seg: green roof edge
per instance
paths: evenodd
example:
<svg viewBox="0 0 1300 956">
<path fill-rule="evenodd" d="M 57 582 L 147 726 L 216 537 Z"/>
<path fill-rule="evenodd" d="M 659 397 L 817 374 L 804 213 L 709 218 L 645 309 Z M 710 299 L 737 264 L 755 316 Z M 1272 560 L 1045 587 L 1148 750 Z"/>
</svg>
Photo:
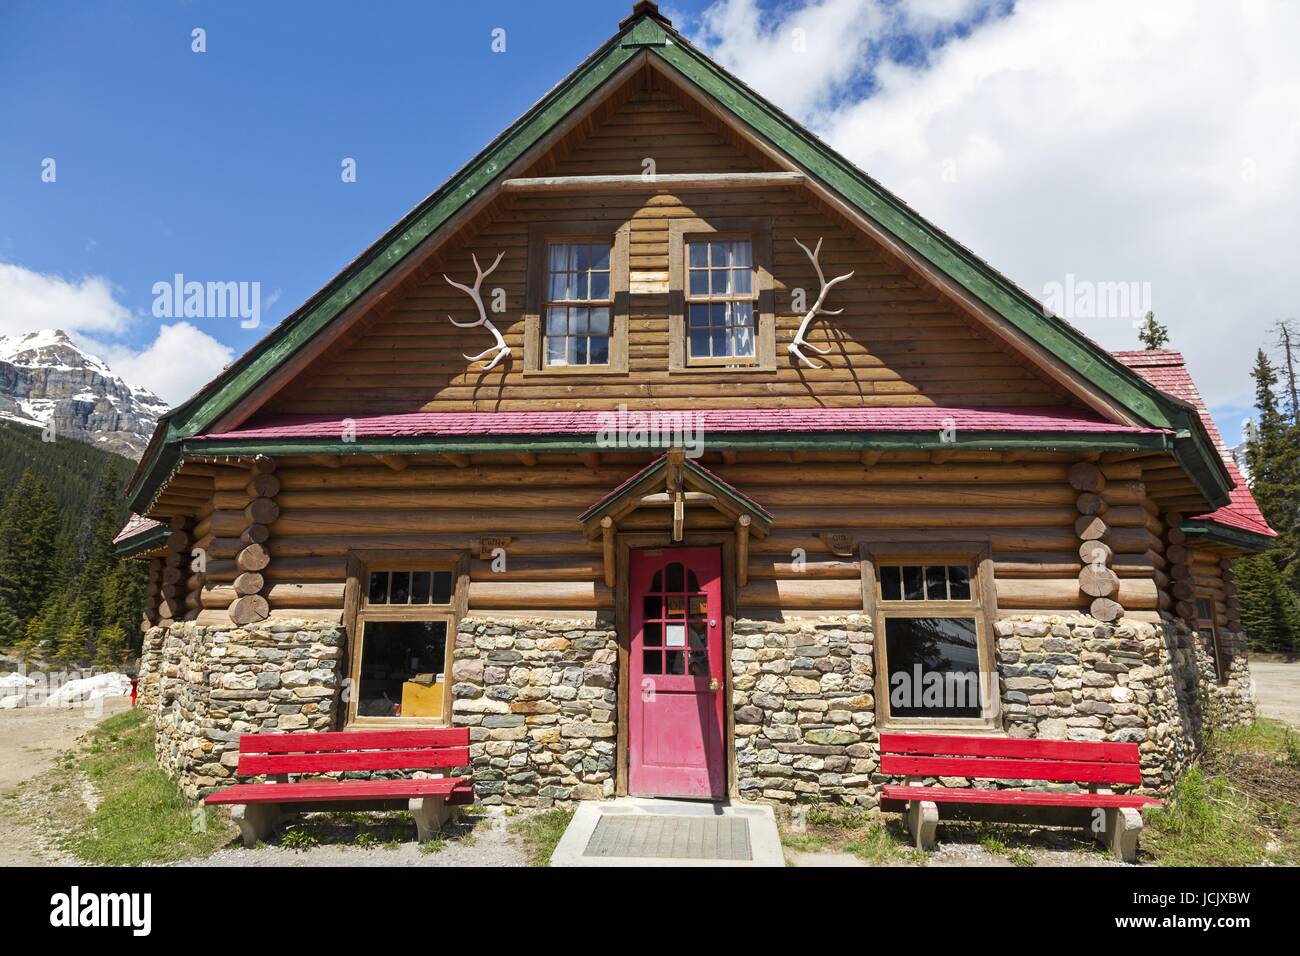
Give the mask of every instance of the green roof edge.
<svg viewBox="0 0 1300 956">
<path fill-rule="evenodd" d="M 171 529 L 164 525 L 155 527 L 136 535 L 123 539 L 116 543 L 114 547 L 116 556 L 124 559 L 132 557 L 143 552 L 153 550 L 165 544 L 171 534 Z"/>
<path fill-rule="evenodd" d="M 1232 483 L 1196 412 L 1162 393 L 1068 325 L 1053 319 L 1027 294 L 925 220 L 856 167 L 694 47 L 650 13 L 644 13 L 613 36 L 345 270 L 195 396 L 163 416 L 130 484 L 131 505 L 140 512 L 179 460 L 179 441 L 200 432 L 236 403 L 267 374 L 313 338 L 362 293 L 503 172 L 505 168 L 643 49 L 658 57 L 807 169 L 808 173 L 845 198 L 1025 334 L 1151 427 L 1173 429 L 1182 439 L 1173 450 L 1202 494 L 1215 506 L 1226 504 Z"/>
<path fill-rule="evenodd" d="M 1250 552 L 1261 552 L 1270 549 L 1276 543 L 1274 538 L 1221 524 L 1210 519 L 1185 520 L 1180 529 L 1187 535 L 1209 540 L 1213 542 L 1241 549 Z"/>
</svg>

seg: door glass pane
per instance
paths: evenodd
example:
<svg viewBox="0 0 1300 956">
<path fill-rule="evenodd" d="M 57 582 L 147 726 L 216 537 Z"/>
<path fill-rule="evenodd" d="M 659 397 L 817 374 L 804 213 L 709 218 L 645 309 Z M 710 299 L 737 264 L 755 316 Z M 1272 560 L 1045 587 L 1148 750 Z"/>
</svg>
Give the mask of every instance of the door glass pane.
<svg viewBox="0 0 1300 956">
<path fill-rule="evenodd" d="M 709 676 L 708 656 L 706 651 L 690 651 L 689 656 L 688 670 L 690 674 L 694 676 Z"/>
<path fill-rule="evenodd" d="M 662 653 L 657 650 L 645 650 L 643 653 L 643 673 L 647 675 L 658 675 L 663 673 L 662 666 Z"/>
<path fill-rule="evenodd" d="M 647 647 L 658 647 L 662 645 L 662 625 L 658 622 L 648 622 L 643 625 L 643 644 Z"/>
<path fill-rule="evenodd" d="M 885 622 L 886 651 L 890 714 L 895 717 L 962 718 L 979 718 L 981 714 L 978 649 L 975 618 L 937 617 L 918 618 L 888 617 Z"/>
<path fill-rule="evenodd" d="M 644 614 L 644 619 L 657 619 L 662 617 L 662 596 L 653 594 L 651 595 L 646 595 L 643 600 Z"/>
<path fill-rule="evenodd" d="M 665 673 L 672 675 L 685 675 L 685 665 L 684 652 L 679 651 L 666 651 L 666 658 Z"/>
<path fill-rule="evenodd" d="M 682 564 L 678 562 L 671 562 L 666 569 L 666 585 L 665 590 L 671 592 L 679 592 L 683 590 L 684 586 L 684 569 Z"/>
<path fill-rule="evenodd" d="M 447 626 L 445 621 L 368 621 L 363 625 L 361 659 L 357 684 L 357 716 L 394 717 L 437 717 L 443 713 L 444 670 L 446 655 Z"/>
</svg>

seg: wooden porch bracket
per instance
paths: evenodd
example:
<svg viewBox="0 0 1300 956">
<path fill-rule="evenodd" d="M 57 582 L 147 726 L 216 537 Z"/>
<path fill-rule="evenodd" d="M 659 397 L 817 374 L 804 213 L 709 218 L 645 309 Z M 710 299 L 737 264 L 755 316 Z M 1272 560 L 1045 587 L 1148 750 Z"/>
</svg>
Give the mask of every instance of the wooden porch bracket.
<svg viewBox="0 0 1300 956">
<path fill-rule="evenodd" d="M 612 517 L 606 516 L 600 520 L 602 538 L 604 575 L 606 586 L 610 588 L 616 587 L 617 581 L 616 538 L 616 527 Z"/>
</svg>

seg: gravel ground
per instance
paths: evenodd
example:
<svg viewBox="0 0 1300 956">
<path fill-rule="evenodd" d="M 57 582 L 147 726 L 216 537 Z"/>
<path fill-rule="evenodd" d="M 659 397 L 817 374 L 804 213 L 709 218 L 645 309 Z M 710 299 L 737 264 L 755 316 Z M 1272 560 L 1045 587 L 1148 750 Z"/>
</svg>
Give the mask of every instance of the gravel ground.
<svg viewBox="0 0 1300 956">
<path fill-rule="evenodd" d="M 1258 713 L 1263 716 L 1282 720 L 1295 727 L 1300 728 L 1300 661 L 1290 663 L 1253 660 L 1249 664 L 1255 682 L 1258 701 Z"/>
<path fill-rule="evenodd" d="M 524 851 L 510 826 L 524 816 L 523 812 L 507 818 L 502 807 L 490 807 L 447 830 L 448 836 L 439 850 L 425 853 L 415 839 L 414 822 L 402 815 L 374 814 L 348 815 L 340 822 L 328 814 L 304 814 L 299 825 L 291 825 L 286 833 L 298 829 L 318 837 L 320 845 L 303 848 L 269 845 L 246 849 L 241 845 L 221 850 L 207 858 L 184 860 L 175 866 L 260 866 L 285 867 L 334 866 L 509 867 L 527 865 Z M 358 845 L 357 836 L 363 833 L 374 834 L 380 845 Z M 274 843 L 281 844 L 285 838 L 283 832 Z"/>
<path fill-rule="evenodd" d="M 129 708 L 128 698 L 103 700 L 103 707 L 49 708 L 41 706 L 0 711 L 0 816 L 5 828 L 5 839 L 0 842 L 0 866 L 19 866 L 77 864 L 78 860 L 52 847 L 50 840 L 52 818 L 58 814 L 58 801 L 32 787 L 20 788 L 21 784 L 44 773 L 52 767 L 60 753 L 72 747 L 76 739 L 104 718 Z M 93 803 L 93 792 L 86 781 L 81 798 L 89 805 Z"/>
</svg>

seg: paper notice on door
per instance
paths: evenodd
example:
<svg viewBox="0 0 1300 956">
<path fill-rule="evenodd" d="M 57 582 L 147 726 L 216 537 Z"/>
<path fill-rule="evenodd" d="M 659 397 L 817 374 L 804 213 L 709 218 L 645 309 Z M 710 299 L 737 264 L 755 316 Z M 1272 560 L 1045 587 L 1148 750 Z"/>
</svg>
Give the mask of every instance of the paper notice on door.
<svg viewBox="0 0 1300 956">
<path fill-rule="evenodd" d="M 684 624 L 674 624 L 670 623 L 666 625 L 665 636 L 666 647 L 684 647 L 686 642 L 686 629 Z"/>
</svg>

